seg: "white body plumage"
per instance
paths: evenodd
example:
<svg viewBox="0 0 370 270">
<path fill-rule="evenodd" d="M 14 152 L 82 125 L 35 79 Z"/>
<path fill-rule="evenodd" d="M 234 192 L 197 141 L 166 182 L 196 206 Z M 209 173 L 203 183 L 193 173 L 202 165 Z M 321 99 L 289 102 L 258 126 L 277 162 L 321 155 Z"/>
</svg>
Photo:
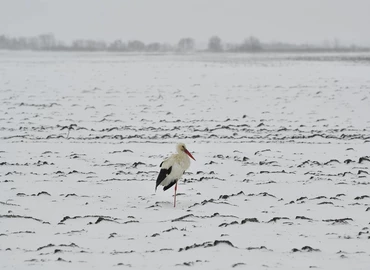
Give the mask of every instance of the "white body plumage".
<svg viewBox="0 0 370 270">
<path fill-rule="evenodd" d="M 190 167 L 190 158 L 183 152 L 180 153 L 171 155 L 170 157 L 163 161 L 162 165 L 161 166 L 161 170 L 163 169 L 167 170 L 171 167 L 171 172 L 164 178 L 160 184 L 160 185 L 165 186 L 167 186 L 173 182 L 179 180 L 187 169 Z"/>
</svg>

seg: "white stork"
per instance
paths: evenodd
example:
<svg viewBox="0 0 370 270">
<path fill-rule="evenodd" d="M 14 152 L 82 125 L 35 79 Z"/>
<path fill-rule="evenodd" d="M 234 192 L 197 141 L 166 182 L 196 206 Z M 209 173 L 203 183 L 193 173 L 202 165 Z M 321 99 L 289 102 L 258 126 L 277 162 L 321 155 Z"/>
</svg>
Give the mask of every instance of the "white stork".
<svg viewBox="0 0 370 270">
<path fill-rule="evenodd" d="M 160 185 L 164 186 L 163 189 L 165 191 L 170 188 L 175 184 L 174 207 L 176 207 L 176 203 L 177 183 L 184 173 L 190 166 L 190 158 L 195 160 L 191 153 L 187 149 L 184 143 L 179 143 L 176 148 L 178 153 L 172 155 L 168 158 L 163 161 L 160 165 L 161 169 L 157 178 L 156 182 L 156 186 L 155 190 L 157 190 L 157 187 Z"/>
</svg>

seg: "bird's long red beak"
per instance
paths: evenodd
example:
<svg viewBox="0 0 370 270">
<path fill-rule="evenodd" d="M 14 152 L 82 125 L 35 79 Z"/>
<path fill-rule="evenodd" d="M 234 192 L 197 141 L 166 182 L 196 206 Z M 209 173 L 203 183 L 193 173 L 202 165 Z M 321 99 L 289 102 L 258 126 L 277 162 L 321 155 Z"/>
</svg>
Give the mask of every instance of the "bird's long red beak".
<svg viewBox="0 0 370 270">
<path fill-rule="evenodd" d="M 191 158 L 195 161 L 195 159 L 190 152 L 186 149 L 185 148 L 185 153 Z"/>
</svg>

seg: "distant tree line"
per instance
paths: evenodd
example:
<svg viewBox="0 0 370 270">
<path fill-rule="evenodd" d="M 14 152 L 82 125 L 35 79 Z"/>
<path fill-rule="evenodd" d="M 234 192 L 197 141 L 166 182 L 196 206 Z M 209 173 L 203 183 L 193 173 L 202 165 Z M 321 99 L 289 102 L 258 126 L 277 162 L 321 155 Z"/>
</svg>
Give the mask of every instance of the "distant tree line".
<svg viewBox="0 0 370 270">
<path fill-rule="evenodd" d="M 370 51 L 370 47 L 362 47 L 354 45 L 348 46 L 341 45 L 339 40 L 335 39 L 332 41 L 324 41 L 321 45 L 305 44 L 297 44 L 278 42 L 262 43 L 257 37 L 253 36 L 246 38 L 243 42 L 238 44 L 230 43 L 223 43 L 220 37 L 216 36 L 213 36 L 209 39 L 208 44 L 207 51 L 214 52 L 281 52 L 343 52 L 366 51 Z"/>
<path fill-rule="evenodd" d="M 56 39 L 53 34 L 44 34 L 34 37 L 8 37 L 4 35 L 0 35 L 0 49 L 17 50 L 39 50 L 62 51 L 103 51 L 126 52 L 169 52 L 173 51 L 186 52 L 190 52 L 195 50 L 195 41 L 191 38 L 183 38 L 179 40 L 178 44 L 174 45 L 166 43 L 153 42 L 146 44 L 144 42 L 137 40 L 132 40 L 125 42 L 118 39 L 110 43 L 108 43 L 102 40 L 80 39 L 75 40 L 69 45 Z"/>
<path fill-rule="evenodd" d="M 155 53 L 172 52 L 180 52 L 184 53 L 196 51 L 195 39 L 189 37 L 181 38 L 177 44 L 173 44 L 154 42 L 146 44 L 139 40 L 132 40 L 125 42 L 119 39 L 109 43 L 102 40 L 82 39 L 74 40 L 70 45 L 56 39 L 53 34 L 48 33 L 33 37 L 9 37 L 4 35 L 0 35 L 0 49 L 17 50 L 38 50 L 42 51 L 46 50 L 53 51 L 102 51 L 125 52 L 151 52 Z M 331 42 L 327 41 L 321 45 L 303 44 L 294 44 L 278 42 L 268 43 L 264 43 L 254 36 L 250 36 L 241 42 L 236 44 L 232 43 L 224 43 L 220 37 L 215 35 L 209 38 L 205 51 L 217 53 L 226 52 L 251 52 L 255 53 L 260 52 L 307 52 L 311 51 L 315 52 L 328 51 L 369 51 L 370 47 L 348 46 L 342 46 L 337 38 Z"/>
</svg>

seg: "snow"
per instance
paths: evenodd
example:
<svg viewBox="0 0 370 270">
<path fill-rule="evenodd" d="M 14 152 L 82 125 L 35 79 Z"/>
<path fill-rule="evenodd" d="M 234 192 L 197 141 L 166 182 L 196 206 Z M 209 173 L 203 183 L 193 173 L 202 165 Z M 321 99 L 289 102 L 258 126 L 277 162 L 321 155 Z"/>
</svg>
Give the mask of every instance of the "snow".
<svg viewBox="0 0 370 270">
<path fill-rule="evenodd" d="M 127 268 L 142 269 L 179 269 L 190 266 L 196 269 L 262 268 L 281 269 L 367 269 L 370 263 L 369 227 L 370 217 L 369 167 L 370 119 L 368 115 L 370 87 L 370 68 L 368 55 L 240 55 L 236 54 L 156 55 L 127 55 L 123 54 L 14 52 L 2 51 L 0 55 L 0 263 L 1 269 L 93 269 Z M 184 142 L 195 158 L 178 187 L 177 207 L 173 208 L 173 190 L 153 192 L 161 161 L 175 151 L 176 142 Z"/>
</svg>

